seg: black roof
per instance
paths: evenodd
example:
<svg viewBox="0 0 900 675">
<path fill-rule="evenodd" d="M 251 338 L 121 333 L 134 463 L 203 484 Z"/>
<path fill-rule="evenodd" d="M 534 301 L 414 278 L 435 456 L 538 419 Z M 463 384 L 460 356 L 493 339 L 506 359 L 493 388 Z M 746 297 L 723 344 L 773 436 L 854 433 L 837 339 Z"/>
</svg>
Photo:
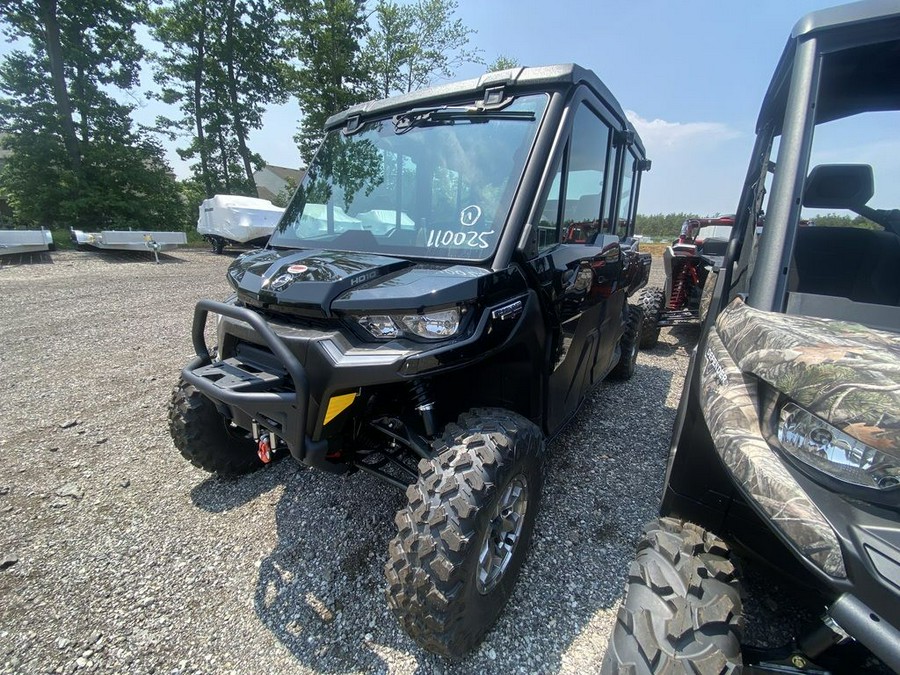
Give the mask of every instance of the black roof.
<svg viewBox="0 0 900 675">
<path fill-rule="evenodd" d="M 576 64 L 564 64 L 535 67 L 520 67 L 488 73 L 477 78 L 434 86 L 397 96 L 358 104 L 328 118 L 325 125 L 326 130 L 344 126 L 348 118 L 358 115 L 364 118 L 386 116 L 412 107 L 449 101 L 468 95 L 477 96 L 489 88 L 502 86 L 515 90 L 536 90 L 569 87 L 584 83 L 598 95 L 625 128 L 632 128 L 618 101 L 595 73 Z M 635 132 L 635 141 L 643 154 L 645 149 L 639 137 Z"/>
<path fill-rule="evenodd" d="M 900 57 L 896 47 L 888 43 L 900 40 L 900 3 L 896 0 L 865 0 L 821 10 L 807 14 L 795 24 L 767 90 L 757 124 L 758 133 L 770 118 L 780 116 L 786 102 L 797 44 L 809 38 L 846 38 L 852 36 L 851 44 L 827 55 L 830 65 L 826 78 L 820 84 L 820 99 L 816 114 L 817 123 L 840 118 L 862 110 L 895 109 L 900 105 L 900 90 L 897 86 L 897 76 L 900 72 Z M 853 42 L 858 47 L 851 49 Z"/>
<path fill-rule="evenodd" d="M 799 38 L 815 32 L 840 28 L 846 28 L 853 25 L 887 18 L 893 16 L 900 16 L 900 4 L 895 0 L 864 0 L 862 1 L 838 6 L 812 12 L 801 18 L 795 25 L 791 34 L 792 39 Z"/>
</svg>

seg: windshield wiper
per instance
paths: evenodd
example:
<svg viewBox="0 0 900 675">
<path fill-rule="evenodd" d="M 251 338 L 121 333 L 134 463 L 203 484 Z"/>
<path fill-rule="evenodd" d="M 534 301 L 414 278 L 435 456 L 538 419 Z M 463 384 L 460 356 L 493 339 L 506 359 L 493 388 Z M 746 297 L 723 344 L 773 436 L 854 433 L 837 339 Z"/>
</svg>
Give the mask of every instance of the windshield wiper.
<svg viewBox="0 0 900 675">
<path fill-rule="evenodd" d="M 471 123 L 482 123 L 491 120 L 514 120 L 535 121 L 535 115 L 534 111 L 513 111 L 489 109 L 474 106 L 460 107 L 443 106 L 430 108 L 418 108 L 396 115 L 393 119 L 396 133 L 403 133 L 416 126 L 425 126 L 445 124 L 453 124 L 458 121 L 463 121 Z"/>
</svg>

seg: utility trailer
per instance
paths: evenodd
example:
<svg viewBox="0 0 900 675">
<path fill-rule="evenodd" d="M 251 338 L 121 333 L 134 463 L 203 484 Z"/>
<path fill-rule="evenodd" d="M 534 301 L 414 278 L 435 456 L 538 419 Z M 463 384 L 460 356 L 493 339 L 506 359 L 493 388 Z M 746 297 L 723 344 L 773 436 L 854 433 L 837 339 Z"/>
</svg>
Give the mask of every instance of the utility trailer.
<svg viewBox="0 0 900 675">
<path fill-rule="evenodd" d="M 187 245 L 186 233 L 175 231 L 145 231 L 141 230 L 129 231 L 107 230 L 96 232 L 86 232 L 79 230 L 71 229 L 71 235 L 73 240 L 79 248 L 87 246 L 102 250 L 137 251 L 149 251 L 153 252 L 156 262 L 159 263 L 158 253 L 162 251 L 171 250 L 180 245 Z"/>
<path fill-rule="evenodd" d="M 54 246 L 51 232 L 43 228 L 39 230 L 0 230 L 0 255 L 9 255 L 54 250 Z"/>
</svg>

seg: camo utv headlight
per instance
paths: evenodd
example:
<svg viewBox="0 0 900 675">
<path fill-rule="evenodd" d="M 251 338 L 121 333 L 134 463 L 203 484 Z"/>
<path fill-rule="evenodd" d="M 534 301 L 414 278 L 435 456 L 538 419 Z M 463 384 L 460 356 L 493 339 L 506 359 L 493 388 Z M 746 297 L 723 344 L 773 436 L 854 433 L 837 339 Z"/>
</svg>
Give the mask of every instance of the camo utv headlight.
<svg viewBox="0 0 900 675">
<path fill-rule="evenodd" d="M 788 402 L 780 410 L 777 427 L 777 437 L 783 450 L 803 463 L 836 479 L 853 485 L 887 491 L 900 485 L 900 460 L 866 444 L 848 435 L 794 403 Z"/>
<path fill-rule="evenodd" d="M 382 339 L 399 337 L 403 331 L 418 337 L 435 340 L 448 338 L 458 333 L 462 313 L 458 307 L 452 309 L 416 314 L 392 315 L 370 315 L 357 317 L 356 321 L 371 334 L 375 337 Z"/>
</svg>

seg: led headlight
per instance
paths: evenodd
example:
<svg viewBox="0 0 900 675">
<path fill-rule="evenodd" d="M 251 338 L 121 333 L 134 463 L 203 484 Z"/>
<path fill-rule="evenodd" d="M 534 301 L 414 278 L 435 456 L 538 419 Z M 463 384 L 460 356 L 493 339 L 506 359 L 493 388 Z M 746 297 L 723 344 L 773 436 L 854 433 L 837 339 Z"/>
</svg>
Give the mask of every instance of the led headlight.
<svg viewBox="0 0 900 675">
<path fill-rule="evenodd" d="M 866 444 L 848 435 L 790 401 L 782 407 L 778 419 L 777 436 L 782 448 L 792 456 L 805 464 L 844 482 L 863 487 L 886 490 L 900 485 L 900 460 Z"/>
<path fill-rule="evenodd" d="M 419 314 L 393 315 L 369 315 L 356 317 L 356 321 L 376 338 L 394 338 L 398 337 L 404 332 L 426 339 L 443 339 L 453 336 L 459 330 L 461 313 L 458 308 Z"/>
<path fill-rule="evenodd" d="M 459 328 L 460 322 L 460 312 L 457 307 L 449 310 L 413 315 L 405 315 L 400 318 L 401 324 L 412 333 L 420 337 L 434 339 L 440 339 L 449 337 L 455 334 Z"/>
<path fill-rule="evenodd" d="M 400 330 L 390 315 L 370 315 L 368 316 L 361 316 L 357 318 L 358 323 L 375 337 L 380 338 L 392 338 L 400 336 Z"/>
</svg>

